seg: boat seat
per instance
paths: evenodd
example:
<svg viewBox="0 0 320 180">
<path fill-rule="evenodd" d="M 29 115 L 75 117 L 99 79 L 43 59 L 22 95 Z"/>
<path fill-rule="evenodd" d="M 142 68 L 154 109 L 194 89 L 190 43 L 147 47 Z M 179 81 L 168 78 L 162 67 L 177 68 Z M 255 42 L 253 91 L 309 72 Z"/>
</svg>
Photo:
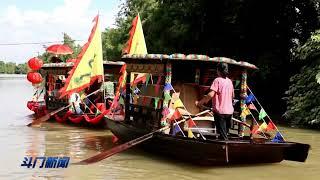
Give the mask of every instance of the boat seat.
<svg viewBox="0 0 320 180">
<path fill-rule="evenodd" d="M 218 135 L 216 131 L 216 128 L 188 128 L 194 133 L 199 133 L 199 132 L 203 135 L 211 135 L 216 136 Z"/>
<path fill-rule="evenodd" d="M 214 122 L 214 117 L 206 116 L 200 116 L 202 117 L 197 117 L 191 118 L 195 121 L 210 121 Z"/>
</svg>

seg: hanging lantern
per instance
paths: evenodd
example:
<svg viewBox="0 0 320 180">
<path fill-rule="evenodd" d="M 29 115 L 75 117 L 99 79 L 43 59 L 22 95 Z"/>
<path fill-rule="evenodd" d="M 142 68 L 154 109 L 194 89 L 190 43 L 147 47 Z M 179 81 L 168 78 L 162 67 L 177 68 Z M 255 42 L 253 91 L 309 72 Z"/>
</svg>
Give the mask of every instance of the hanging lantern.
<svg viewBox="0 0 320 180">
<path fill-rule="evenodd" d="M 28 66 L 33 70 L 38 70 L 42 67 L 43 63 L 44 62 L 40 59 L 36 57 L 29 59 L 28 62 Z"/>
<path fill-rule="evenodd" d="M 27 77 L 28 81 L 29 81 L 34 84 L 38 84 L 38 83 L 42 82 L 42 77 L 40 73 L 36 72 L 29 72 L 27 75 Z"/>
</svg>

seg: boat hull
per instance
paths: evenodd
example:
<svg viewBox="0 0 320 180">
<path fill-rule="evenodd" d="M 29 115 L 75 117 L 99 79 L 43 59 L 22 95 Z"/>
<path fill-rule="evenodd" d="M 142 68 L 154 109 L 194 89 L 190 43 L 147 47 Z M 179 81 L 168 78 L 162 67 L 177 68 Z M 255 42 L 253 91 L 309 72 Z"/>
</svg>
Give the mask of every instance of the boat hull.
<svg viewBox="0 0 320 180">
<path fill-rule="evenodd" d="M 200 165 L 216 165 L 239 164 L 270 163 L 275 163 L 280 162 L 283 160 L 290 160 L 302 162 L 306 160 L 310 146 L 306 144 L 288 142 L 284 143 L 274 143 L 270 142 L 258 143 L 254 143 L 249 140 L 230 141 L 214 140 L 204 140 L 185 138 L 184 137 L 167 135 L 162 133 L 155 133 L 152 138 L 142 143 L 141 145 L 145 150 L 164 155 L 168 157 Z M 149 132 L 146 130 L 142 130 L 125 123 L 105 118 L 109 128 L 116 137 L 125 142 L 140 137 Z"/>
</svg>

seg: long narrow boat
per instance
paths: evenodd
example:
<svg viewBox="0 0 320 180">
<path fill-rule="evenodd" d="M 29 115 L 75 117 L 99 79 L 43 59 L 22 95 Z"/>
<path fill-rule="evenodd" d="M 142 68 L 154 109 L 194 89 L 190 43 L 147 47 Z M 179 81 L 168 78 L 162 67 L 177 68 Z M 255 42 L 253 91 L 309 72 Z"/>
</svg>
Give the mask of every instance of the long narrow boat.
<svg viewBox="0 0 320 180">
<path fill-rule="evenodd" d="M 106 116 L 105 119 L 111 132 L 124 142 L 129 141 L 166 126 L 171 127 L 171 131 L 165 131 L 154 133 L 152 137 L 141 144 L 144 149 L 156 153 L 165 155 L 171 158 L 176 158 L 188 162 L 204 165 L 246 164 L 257 163 L 274 163 L 286 160 L 303 162 L 306 160 L 310 146 L 306 144 L 284 141 L 274 141 L 258 134 L 248 133 L 244 136 L 240 135 L 243 128 L 242 123 L 250 127 L 252 133 L 254 122 L 250 125 L 246 124 L 246 117 L 239 115 L 245 105 L 245 99 L 247 96 L 247 71 L 251 69 L 257 69 L 256 66 L 246 62 L 239 62 L 225 57 L 212 58 L 202 55 L 192 55 L 174 54 L 169 56 L 160 54 L 148 55 L 126 55 L 121 59 L 127 63 L 127 79 L 125 95 L 125 116 L 119 118 L 119 116 Z M 231 73 L 230 77 L 234 82 L 236 98 L 240 99 L 240 103 L 235 105 L 235 112 L 233 117 L 236 119 L 241 119 L 242 124 L 238 121 L 230 122 L 230 131 L 229 140 L 226 141 L 218 139 L 218 135 L 213 124 L 214 119 L 207 114 L 194 119 L 196 127 L 188 127 L 188 123 L 180 124 L 180 132 L 174 133 L 173 123 L 169 124 L 163 123 L 168 121 L 166 110 L 174 107 L 174 94 L 179 91 L 180 99 L 184 104 L 184 110 L 196 115 L 200 111 L 194 105 L 194 101 L 205 94 L 214 77 L 214 73 L 215 67 L 218 62 L 225 62 L 230 65 Z M 172 94 L 168 86 L 171 82 L 174 90 Z M 193 136 L 185 137 L 191 131 Z M 277 134 L 278 130 L 270 133 Z M 168 100 L 168 92 L 170 96 Z"/>
<path fill-rule="evenodd" d="M 294 142 L 276 143 L 270 142 L 258 143 L 254 143 L 249 137 L 237 138 L 227 141 L 219 140 L 212 136 L 206 136 L 207 140 L 197 139 L 191 139 L 187 137 L 176 136 L 160 133 L 156 133 L 153 137 L 142 144 L 142 147 L 148 151 L 168 156 L 170 158 L 178 159 L 184 161 L 201 165 L 213 165 L 236 164 L 268 163 L 276 163 L 285 160 L 304 162 L 308 155 L 309 145 Z M 110 118 L 105 118 L 109 128 L 116 136 L 121 138 L 122 141 L 129 141 L 142 136 L 150 132 L 123 122 L 115 121 Z"/>
</svg>

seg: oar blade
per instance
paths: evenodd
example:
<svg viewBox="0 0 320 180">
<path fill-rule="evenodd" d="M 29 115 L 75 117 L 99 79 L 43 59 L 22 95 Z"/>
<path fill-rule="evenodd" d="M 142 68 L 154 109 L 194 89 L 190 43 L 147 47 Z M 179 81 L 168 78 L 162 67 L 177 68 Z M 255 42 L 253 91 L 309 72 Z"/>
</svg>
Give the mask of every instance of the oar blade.
<svg viewBox="0 0 320 180">
<path fill-rule="evenodd" d="M 73 164 L 80 165 L 85 165 L 95 163 L 107 158 L 113 155 L 123 151 L 130 148 L 131 147 L 141 143 L 153 137 L 153 133 L 155 133 L 156 132 L 152 132 L 136 139 L 132 140 L 128 142 L 115 147 L 108 150 L 100 153 L 96 155 L 81 161 Z"/>
<path fill-rule="evenodd" d="M 98 154 L 87 159 L 81 161 L 77 163 L 74 164 L 81 165 L 85 165 L 95 163 L 107 158 L 115 154 L 125 150 L 129 148 L 126 144 L 121 144 L 123 145 L 117 146 L 111 149 Z"/>
<path fill-rule="evenodd" d="M 43 122 L 49 120 L 50 118 L 50 114 L 47 114 L 39 118 L 34 120 L 30 123 L 27 125 L 29 127 L 39 125 Z"/>
</svg>

